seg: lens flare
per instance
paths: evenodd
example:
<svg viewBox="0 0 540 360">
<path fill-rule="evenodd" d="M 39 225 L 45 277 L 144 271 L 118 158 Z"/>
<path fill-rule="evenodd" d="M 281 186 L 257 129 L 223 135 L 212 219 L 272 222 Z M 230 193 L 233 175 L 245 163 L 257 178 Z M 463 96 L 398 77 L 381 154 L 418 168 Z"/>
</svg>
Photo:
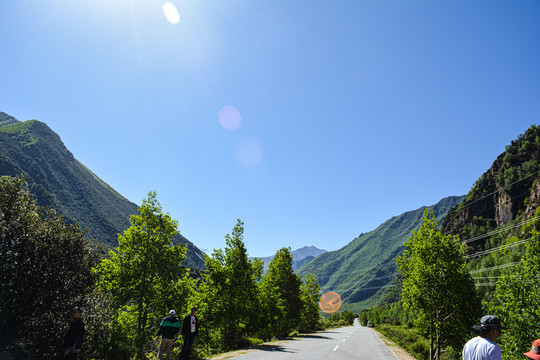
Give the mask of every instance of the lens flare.
<svg viewBox="0 0 540 360">
<path fill-rule="evenodd" d="M 254 138 L 246 138 L 239 143 L 236 149 L 236 160 L 243 166 L 247 168 L 251 168 L 257 166 L 262 162 L 263 158 L 263 149 L 262 145 L 258 139 Z"/>
<path fill-rule="evenodd" d="M 180 20 L 180 16 L 178 12 L 176 6 L 171 3 L 168 2 L 163 5 L 163 12 L 169 22 L 173 24 L 177 24 Z"/>
<path fill-rule="evenodd" d="M 342 301 L 340 295 L 335 292 L 328 292 L 324 294 L 323 294 L 321 298 L 320 297 L 319 305 L 322 311 L 329 314 L 336 312 L 341 307 Z"/>
<path fill-rule="evenodd" d="M 241 125 L 241 117 L 240 113 L 237 108 L 233 106 L 228 105 L 221 108 L 218 113 L 218 119 L 220 123 L 223 128 L 229 131 L 234 131 L 238 129 Z"/>
</svg>

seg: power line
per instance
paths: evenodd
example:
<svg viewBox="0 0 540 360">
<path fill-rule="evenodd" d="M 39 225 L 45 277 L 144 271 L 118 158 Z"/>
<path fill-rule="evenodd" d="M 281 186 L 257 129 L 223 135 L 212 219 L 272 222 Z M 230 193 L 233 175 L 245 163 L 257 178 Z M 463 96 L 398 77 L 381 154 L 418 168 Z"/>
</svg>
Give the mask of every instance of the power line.
<svg viewBox="0 0 540 360">
<path fill-rule="evenodd" d="M 469 259 L 471 258 L 480 256 L 505 249 L 514 247 L 525 243 L 530 241 L 532 239 L 531 238 L 527 239 L 526 239 L 515 242 L 516 243 L 507 244 L 494 248 L 488 250 L 482 251 L 469 255 L 465 256 L 465 258 Z"/>
<path fill-rule="evenodd" d="M 524 180 L 532 176 L 540 173 L 540 170 L 537 171 L 526 176 L 512 183 L 490 193 L 478 199 L 472 201 L 467 204 L 462 206 L 459 210 L 460 210 L 469 206 L 488 197 L 504 190 L 519 182 Z M 458 211 L 457 207 L 456 209 L 452 211 Z"/>
<path fill-rule="evenodd" d="M 503 228 L 499 228 L 488 233 L 480 235 L 477 236 L 469 239 L 463 240 L 460 242 L 465 244 L 471 242 L 481 239 L 481 238 L 490 237 L 496 234 L 513 229 L 517 227 L 531 223 L 537 221 L 540 217 L 540 216 L 537 216 L 523 221 Z"/>
<path fill-rule="evenodd" d="M 503 268 L 515 266 L 520 263 L 518 262 L 520 261 L 516 262 L 500 265 L 487 268 L 480 269 L 471 271 L 468 273 L 472 274 L 487 271 L 491 270 L 495 270 Z"/>
</svg>

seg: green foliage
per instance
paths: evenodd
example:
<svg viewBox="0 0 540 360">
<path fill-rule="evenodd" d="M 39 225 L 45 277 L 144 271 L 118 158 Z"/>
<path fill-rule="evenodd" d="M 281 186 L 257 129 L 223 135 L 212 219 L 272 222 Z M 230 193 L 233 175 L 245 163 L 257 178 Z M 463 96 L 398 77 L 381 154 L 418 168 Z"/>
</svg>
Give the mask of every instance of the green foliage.
<svg viewBox="0 0 540 360">
<path fill-rule="evenodd" d="M 361 316 L 362 324 L 365 325 L 367 321 L 372 321 L 378 324 L 405 325 L 410 328 L 412 328 L 414 324 L 414 320 L 418 317 L 415 311 L 404 309 L 402 301 L 399 301 L 394 303 L 390 303 L 368 309 L 362 312 Z"/>
<path fill-rule="evenodd" d="M 20 123 L 14 123 L 9 125 L 5 125 L 0 127 L 0 131 L 13 135 L 15 139 L 21 147 L 25 148 L 29 147 L 33 145 L 38 141 L 37 137 L 33 133 L 33 126 L 36 120 L 33 120 Z"/>
<path fill-rule="evenodd" d="M 239 346 L 243 348 L 248 347 L 252 347 L 256 346 L 261 345 L 265 342 L 264 341 L 260 339 L 251 337 L 246 337 L 240 340 Z"/>
<path fill-rule="evenodd" d="M 261 284 L 261 302 L 264 310 L 262 316 L 262 322 L 267 327 L 274 337 L 283 337 L 290 333 L 298 324 L 301 315 L 302 307 L 302 303 L 300 295 L 300 289 L 301 281 L 298 275 L 293 272 L 292 265 L 292 255 L 289 248 L 281 248 L 270 262 L 268 272 L 264 274 Z"/>
<path fill-rule="evenodd" d="M 53 208 L 62 215 L 66 223 L 79 223 L 81 227 L 87 229 L 86 238 L 98 246 L 112 247 L 117 245 L 117 234 L 130 226 L 129 215 L 138 213 L 137 205 L 127 200 L 74 158 L 58 136 L 45 124 L 36 120 L 20 122 L 2 113 L 0 117 L 0 174 L 14 176 L 22 175 L 27 179 L 29 191 L 36 200 L 39 206 Z M 202 268 L 203 264 L 201 251 L 181 235 L 177 235 L 174 242 L 188 244 L 188 249 L 186 266 Z"/>
<path fill-rule="evenodd" d="M 524 256 L 512 273 L 501 277 L 496 293 L 500 302 L 494 306 L 494 312 L 500 316 L 503 323 L 509 325 L 501 340 L 501 346 L 504 359 L 513 359 L 521 356 L 524 351 L 529 348 L 532 340 L 538 338 L 538 333 L 540 321 L 540 296 L 537 285 L 540 274 L 540 235 L 537 231 L 533 231 Z"/>
<path fill-rule="evenodd" d="M 131 225 L 119 238 L 119 245 L 116 251 L 110 251 L 110 258 L 103 260 L 96 269 L 97 273 L 102 275 L 98 285 L 102 290 L 110 294 L 114 305 L 118 310 L 118 320 L 122 321 L 128 318 L 135 321 L 137 356 L 142 359 L 144 355 L 144 346 L 151 338 L 154 331 L 149 327 L 149 323 L 157 323 L 162 315 L 172 308 L 183 309 L 187 307 L 186 302 L 188 291 L 189 282 L 185 268 L 182 266 L 186 250 L 184 245 L 172 245 L 173 238 L 177 233 L 177 222 L 168 215 L 163 213 L 155 192 L 150 192 L 147 199 L 144 199 L 138 215 L 130 216 Z"/>
<path fill-rule="evenodd" d="M 223 349 L 230 349 L 235 347 L 246 334 L 253 333 L 258 324 L 258 311 L 259 299 L 257 282 L 261 279 L 263 263 L 258 260 L 250 261 L 243 241 L 244 224 L 238 219 L 231 235 L 227 234 L 225 238 L 227 246 L 224 250 L 214 250 L 212 257 L 206 256 L 206 263 L 207 273 L 203 275 L 203 282 L 200 287 L 198 300 L 201 304 L 201 317 L 204 317 L 206 326 L 213 329 L 209 339 Z"/>
<path fill-rule="evenodd" d="M 404 348 L 417 359 L 422 360 L 426 360 L 430 358 L 430 342 L 416 330 L 403 326 L 384 324 L 376 325 L 377 330 Z"/>
<path fill-rule="evenodd" d="M 334 321 L 338 321 L 342 322 L 343 325 L 353 325 L 354 319 L 358 318 L 358 315 L 350 311 L 342 311 L 344 312 L 335 313 L 330 315 L 327 319 Z"/>
<path fill-rule="evenodd" d="M 298 325 L 300 331 L 304 332 L 316 330 L 320 316 L 318 303 L 320 296 L 320 287 L 315 276 L 310 274 L 306 274 L 300 287 L 300 295 L 302 303 L 301 320 L 299 326 Z"/>
<path fill-rule="evenodd" d="M 460 345 L 480 312 L 480 301 L 464 260 L 465 244 L 459 244 L 456 238 L 442 234 L 432 212 L 428 209 L 424 213 L 423 222 L 419 229 L 413 232 L 408 241 L 404 244 L 406 248 L 402 255 L 398 257 L 399 270 L 403 277 L 402 297 L 404 308 L 417 311 L 418 319 L 415 324 L 430 336 L 430 356 L 439 358 L 443 345 Z"/>
<path fill-rule="evenodd" d="M 52 210 L 41 210 L 28 192 L 25 179 L 2 176 L 0 180 L 0 357 L 4 359 L 14 358 L 35 359 L 52 358 L 58 353 L 69 318 L 70 311 L 75 306 L 82 306 L 85 295 L 92 289 L 94 280 L 90 270 L 96 260 L 90 253 L 82 232 L 77 225 L 66 225 L 62 218 Z"/>
<path fill-rule="evenodd" d="M 380 225 L 377 229 L 360 236 L 341 249 L 323 254 L 298 269 L 297 273 L 302 276 L 308 273 L 315 274 L 323 290 L 331 290 L 339 293 L 348 310 L 359 312 L 364 309 L 385 301 L 398 301 L 398 292 L 387 292 L 388 290 L 392 291 L 390 286 L 397 272 L 395 259 L 403 249 L 403 244 L 412 231 L 421 225 L 422 217 L 425 207 L 412 211 L 410 211 L 393 218 Z M 443 219 L 448 211 L 464 198 L 455 196 L 443 199 L 432 208 L 437 219 Z"/>
</svg>

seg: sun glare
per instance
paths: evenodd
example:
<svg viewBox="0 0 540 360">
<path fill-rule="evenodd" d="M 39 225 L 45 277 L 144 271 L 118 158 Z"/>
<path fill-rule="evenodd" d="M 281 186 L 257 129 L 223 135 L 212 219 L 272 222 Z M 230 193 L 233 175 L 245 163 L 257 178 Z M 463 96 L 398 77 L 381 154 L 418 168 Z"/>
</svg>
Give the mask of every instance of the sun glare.
<svg viewBox="0 0 540 360">
<path fill-rule="evenodd" d="M 251 168 L 257 166 L 262 162 L 263 158 L 263 149 L 262 145 L 258 139 L 254 138 L 246 138 L 239 143 L 236 148 L 236 159 L 238 163 L 247 168 Z"/>
<path fill-rule="evenodd" d="M 238 129 L 241 125 L 241 117 L 240 113 L 237 108 L 233 106 L 228 105 L 221 108 L 218 113 L 218 119 L 220 123 L 223 128 L 229 131 L 233 131 Z"/>
<path fill-rule="evenodd" d="M 171 3 L 168 2 L 163 5 L 163 12 L 169 22 L 173 24 L 177 24 L 180 20 L 180 16 L 178 12 L 176 6 Z"/>
</svg>

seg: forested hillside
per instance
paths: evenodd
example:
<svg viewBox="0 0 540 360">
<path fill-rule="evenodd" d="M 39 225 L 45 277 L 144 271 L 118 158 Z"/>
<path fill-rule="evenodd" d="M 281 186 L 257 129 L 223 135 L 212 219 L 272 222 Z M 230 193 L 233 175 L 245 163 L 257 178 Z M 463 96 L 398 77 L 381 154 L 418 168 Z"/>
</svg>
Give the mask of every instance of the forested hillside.
<svg viewBox="0 0 540 360">
<path fill-rule="evenodd" d="M 481 175 L 465 198 L 463 202 L 451 210 L 442 225 L 442 232 L 458 236 L 468 245 L 469 268 L 474 272 L 480 292 L 489 298 L 496 288 L 496 282 L 501 274 L 510 273 L 523 255 L 531 230 L 540 228 L 540 150 L 540 128 L 534 124 L 523 134 L 509 144 L 504 152 L 498 156 L 488 171 Z"/>
<path fill-rule="evenodd" d="M 403 243 L 415 228 L 420 226 L 423 212 L 427 207 L 422 207 L 416 210 L 404 213 L 385 222 L 376 229 L 360 236 L 339 250 L 324 253 L 300 268 L 297 272 L 301 275 L 310 273 L 316 275 L 319 283 L 323 290 L 339 292 L 344 302 L 343 308 L 358 311 L 366 307 L 376 304 L 396 275 L 396 258 L 403 249 Z M 453 196 L 441 200 L 432 207 L 437 219 L 442 219 L 450 209 L 460 202 L 463 197 Z"/>
<path fill-rule="evenodd" d="M 80 223 L 82 227 L 87 229 L 87 238 L 94 243 L 115 247 L 118 243 L 118 235 L 129 227 L 129 215 L 137 213 L 138 206 L 122 196 L 77 160 L 61 141 L 60 137 L 45 124 L 35 120 L 21 122 L 4 113 L 0 113 L 0 175 L 22 176 L 26 178 L 31 194 L 36 198 L 39 206 L 55 208 L 70 223 Z M 186 262 L 187 266 L 199 268 L 204 264 L 203 253 L 184 237 L 177 235 L 176 241 L 186 243 L 188 247 Z"/>
<path fill-rule="evenodd" d="M 530 346 L 531 340 L 537 337 L 540 320 L 538 309 L 540 301 L 536 285 L 540 276 L 540 128 L 534 124 L 508 146 L 503 153 L 499 155 L 488 170 L 480 176 L 462 202 L 449 211 L 438 231 L 434 229 L 434 222 L 427 217 L 424 224 L 426 232 L 413 234 L 412 240 L 405 244 L 407 249 L 400 261 L 400 275 L 395 283 L 401 294 L 400 301 L 368 309 L 362 316 L 363 320 L 374 319 L 376 323 L 383 324 L 380 328 L 395 334 L 399 332 L 402 339 L 409 338 L 402 343 L 419 358 L 428 357 L 437 349 L 437 354 L 445 353 L 448 358 L 461 358 L 460 353 L 465 341 L 473 335 L 463 329 L 456 333 L 456 329 L 466 321 L 456 321 L 457 317 L 468 312 L 472 307 L 480 306 L 482 314 L 496 314 L 507 328 L 498 340 L 505 360 L 519 358 Z M 426 326 L 426 318 L 432 323 L 437 314 L 424 305 L 436 300 L 434 307 L 443 315 L 431 332 Z M 430 346 L 426 346 L 426 341 L 419 338 L 411 344 L 410 336 L 412 332 L 431 334 Z M 477 305 L 458 305 L 464 299 L 476 299 Z M 444 299 L 454 299 L 446 305 L 435 297 L 444 293 Z M 407 324 L 407 328 L 413 327 L 419 331 L 404 330 L 402 324 Z M 449 251 L 441 252 L 441 245 L 445 242 Z M 436 260 L 428 254 L 438 253 Z M 456 283 L 459 272 L 463 280 Z M 455 337 L 455 333 L 468 335 Z M 435 343 L 432 339 L 444 339 Z M 415 261 L 414 266 L 406 265 Z M 438 276 L 430 277 L 435 272 Z"/>
</svg>

